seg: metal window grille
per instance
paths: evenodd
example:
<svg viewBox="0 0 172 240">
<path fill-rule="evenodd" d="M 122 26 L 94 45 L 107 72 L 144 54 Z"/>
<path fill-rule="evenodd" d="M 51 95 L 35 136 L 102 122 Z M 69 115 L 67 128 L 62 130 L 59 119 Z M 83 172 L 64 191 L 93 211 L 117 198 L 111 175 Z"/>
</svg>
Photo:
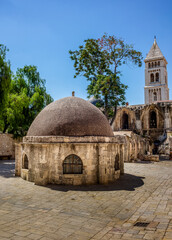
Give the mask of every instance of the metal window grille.
<svg viewBox="0 0 172 240">
<path fill-rule="evenodd" d="M 67 156 L 64 161 L 63 164 L 63 174 L 82 174 L 83 172 L 83 164 L 81 159 L 76 155 L 72 154 L 72 155 Z"/>
</svg>

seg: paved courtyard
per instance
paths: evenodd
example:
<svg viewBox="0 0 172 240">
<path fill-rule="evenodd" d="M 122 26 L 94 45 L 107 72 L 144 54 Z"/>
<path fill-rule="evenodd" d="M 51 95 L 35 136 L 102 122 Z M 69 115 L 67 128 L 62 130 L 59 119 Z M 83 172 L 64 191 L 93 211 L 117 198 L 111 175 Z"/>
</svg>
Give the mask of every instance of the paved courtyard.
<svg viewBox="0 0 172 240">
<path fill-rule="evenodd" d="M 156 163 L 125 163 L 125 175 L 113 185 L 103 186 L 98 185 L 86 187 L 55 186 L 51 185 L 45 187 L 37 186 L 30 182 L 25 181 L 20 178 L 14 176 L 14 171 L 15 161 L 0 161 L 0 240 L 14 239 L 19 240 L 41 239 L 42 240 L 53 240 L 67 239 L 72 240 L 99 239 L 103 240 L 110 239 L 157 239 L 172 239 L 172 161 L 163 161 Z M 149 223 L 144 227 L 133 226 L 137 221 Z"/>
</svg>

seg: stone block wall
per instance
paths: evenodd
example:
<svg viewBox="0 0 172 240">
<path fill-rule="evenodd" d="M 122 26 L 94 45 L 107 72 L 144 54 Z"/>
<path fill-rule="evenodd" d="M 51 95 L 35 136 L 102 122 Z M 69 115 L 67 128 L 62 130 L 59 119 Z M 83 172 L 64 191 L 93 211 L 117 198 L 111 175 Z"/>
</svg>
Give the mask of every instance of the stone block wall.
<svg viewBox="0 0 172 240">
<path fill-rule="evenodd" d="M 0 133 L 0 158 L 2 158 L 7 157 L 5 158 L 10 158 L 14 159 L 15 157 L 15 140 L 13 139 L 13 135 L 9 134 L 4 134 Z"/>
<path fill-rule="evenodd" d="M 122 142 L 124 143 L 124 152 L 123 150 L 124 158 L 124 162 L 129 162 L 136 161 L 149 152 L 150 153 L 152 153 L 153 144 L 151 144 L 148 138 L 144 138 L 139 135 L 134 133 L 131 131 L 118 131 L 114 132 L 115 136 L 119 143 Z"/>
<path fill-rule="evenodd" d="M 109 138 L 99 137 L 79 137 L 81 138 L 69 137 L 26 137 L 23 143 L 19 144 L 16 144 L 16 175 L 20 175 L 24 179 L 35 182 L 35 184 L 44 185 L 48 183 L 77 185 L 86 184 L 86 185 L 99 183 L 106 184 L 115 181 L 120 175 L 124 173 L 124 163 L 123 165 L 124 147 L 122 143 L 117 143 L 114 137 Z M 83 166 L 83 174 L 63 174 L 63 162 L 67 156 L 72 154 L 77 155 L 82 160 Z M 25 155 L 27 155 L 28 161 L 28 170 L 23 169 L 23 160 Z M 116 155 L 118 155 L 119 165 L 117 169 L 115 169 L 115 163 L 117 160 Z"/>
</svg>

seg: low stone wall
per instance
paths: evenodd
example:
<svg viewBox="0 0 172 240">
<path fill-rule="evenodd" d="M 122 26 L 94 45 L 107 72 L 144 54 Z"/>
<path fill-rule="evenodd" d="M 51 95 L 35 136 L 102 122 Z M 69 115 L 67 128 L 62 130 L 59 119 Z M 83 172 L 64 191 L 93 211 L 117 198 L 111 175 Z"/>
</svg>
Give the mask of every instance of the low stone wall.
<svg viewBox="0 0 172 240">
<path fill-rule="evenodd" d="M 16 140 L 13 139 L 13 135 L 11 134 L 4 134 L 0 133 L 0 159 L 11 159 L 9 158 L 14 159 L 15 157 L 15 144 Z"/>
<path fill-rule="evenodd" d="M 152 155 L 144 155 L 143 158 L 144 161 L 153 161 L 158 162 L 159 160 L 159 155 L 154 155 L 150 154 Z"/>
</svg>

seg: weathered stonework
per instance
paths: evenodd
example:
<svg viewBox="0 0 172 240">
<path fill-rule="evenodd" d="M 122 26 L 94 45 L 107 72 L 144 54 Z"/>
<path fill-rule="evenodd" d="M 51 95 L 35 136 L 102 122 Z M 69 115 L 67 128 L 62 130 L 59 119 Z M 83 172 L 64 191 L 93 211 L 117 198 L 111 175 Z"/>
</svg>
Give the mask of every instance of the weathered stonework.
<svg viewBox="0 0 172 240">
<path fill-rule="evenodd" d="M 152 145 L 149 138 L 144 138 L 137 134 L 131 131 L 115 131 L 114 134 L 116 138 L 119 143 L 122 142 L 124 143 L 124 162 L 129 162 L 136 161 L 139 159 L 144 160 L 143 156 L 152 152 L 153 144 Z"/>
<path fill-rule="evenodd" d="M 0 133 L 0 158 L 5 158 L 10 159 L 10 158 L 14 159 L 15 157 L 15 142 L 16 142 L 18 141 L 13 139 L 13 135 L 11 134 L 6 134 Z"/>
<path fill-rule="evenodd" d="M 23 139 L 23 143 L 16 145 L 16 167 L 15 171 L 17 176 L 21 176 L 23 179 L 34 182 L 39 185 L 44 185 L 49 183 L 78 185 L 85 184 L 97 184 L 95 183 L 106 184 L 114 181 L 121 176 L 119 175 L 124 173 L 124 143 L 117 143 L 116 137 L 52 137 L 28 137 L 28 136 Z M 63 174 L 63 160 L 71 154 L 74 154 L 80 157 L 83 163 L 83 174 Z M 24 155 L 27 155 L 28 161 L 28 169 L 24 169 Z M 115 163 L 117 154 L 119 157 L 119 169 L 115 170 Z"/>
<path fill-rule="evenodd" d="M 129 130 L 135 132 L 140 135 L 144 137 L 150 137 L 150 138 L 153 142 L 156 141 L 162 142 L 163 141 L 171 135 L 172 129 L 172 101 L 167 101 L 169 102 L 160 102 L 144 105 L 134 105 L 123 107 L 118 107 L 116 117 L 112 125 L 113 132 L 114 131 Z M 128 129 L 123 129 L 124 114 L 128 114 Z M 154 119 L 152 120 L 151 117 L 152 111 L 154 114 Z M 153 125 L 151 121 L 156 121 L 154 125 L 154 122 L 153 123 Z"/>
</svg>

